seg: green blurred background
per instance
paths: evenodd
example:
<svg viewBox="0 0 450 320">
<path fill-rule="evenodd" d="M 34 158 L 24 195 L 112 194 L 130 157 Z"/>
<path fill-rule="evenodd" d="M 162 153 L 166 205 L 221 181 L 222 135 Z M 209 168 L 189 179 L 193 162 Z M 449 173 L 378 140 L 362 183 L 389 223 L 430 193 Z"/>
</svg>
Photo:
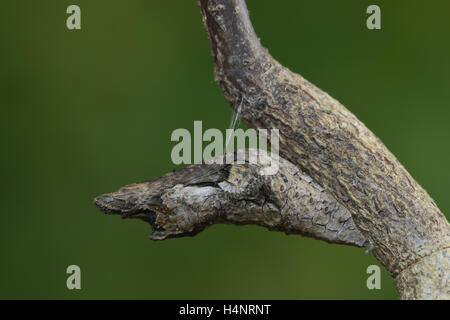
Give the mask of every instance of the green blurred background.
<svg viewBox="0 0 450 320">
<path fill-rule="evenodd" d="M 218 86 L 213 81 L 213 63 L 196 1 L 129 0 L 125 1 L 5 0 L 0 3 L 1 203 L 0 226 L 0 298 L 123 299 L 316 299 L 393 299 L 397 297 L 393 281 L 383 268 L 382 290 L 369 291 L 366 287 L 366 267 L 379 263 L 362 249 L 335 245 L 297 236 L 288 236 L 253 226 L 213 226 L 195 237 L 154 242 L 149 240 L 150 227 L 143 222 L 102 215 L 91 203 L 95 195 L 116 190 L 126 184 L 162 175 L 175 167 L 170 160 L 170 133 L 177 128 L 193 129 L 193 120 L 203 120 L 203 128 L 228 128 L 231 111 Z M 450 2 L 446 0 L 411 0 L 377 1 L 355 0 L 248 0 L 252 21 L 263 43 L 280 62 L 302 75 L 342 102 L 376 133 L 437 202 L 443 212 L 450 212 L 450 199 L 447 195 L 449 172 L 450 110 Z M 371 31 L 366 28 L 366 9 L 371 3 L 380 5 L 382 12 L 382 31 Z M 70 32 L 66 27 L 66 7 L 71 4 L 80 5 L 82 13 L 82 30 Z M 72 264 L 80 265 L 82 273 L 82 289 L 70 291 L 66 288 L 66 267 Z"/>
</svg>

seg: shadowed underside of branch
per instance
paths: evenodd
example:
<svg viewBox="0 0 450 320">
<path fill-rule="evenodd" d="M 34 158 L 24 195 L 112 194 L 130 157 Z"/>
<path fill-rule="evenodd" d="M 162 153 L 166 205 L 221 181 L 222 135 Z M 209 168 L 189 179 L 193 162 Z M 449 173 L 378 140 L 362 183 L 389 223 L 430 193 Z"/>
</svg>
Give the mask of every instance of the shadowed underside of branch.
<svg viewBox="0 0 450 320">
<path fill-rule="evenodd" d="M 280 133 L 280 170 L 275 176 L 260 176 L 257 165 L 249 164 L 221 165 L 211 164 L 195 165 L 147 182 L 125 186 L 115 193 L 100 196 L 94 201 L 103 212 L 120 213 L 126 217 L 139 218 L 150 223 L 154 230 L 150 238 L 157 240 L 195 234 L 214 223 L 255 224 L 274 230 L 310 236 L 330 242 L 361 246 L 373 246 L 373 253 L 395 279 L 401 299 L 450 298 L 450 225 L 427 193 L 410 175 L 379 139 L 344 106 L 297 74 L 280 65 L 261 45 L 253 30 L 244 0 L 200 0 L 200 6 L 215 65 L 215 76 L 232 108 L 235 101 L 242 101 L 241 118 L 249 127 L 265 129 L 277 128 Z"/>
</svg>

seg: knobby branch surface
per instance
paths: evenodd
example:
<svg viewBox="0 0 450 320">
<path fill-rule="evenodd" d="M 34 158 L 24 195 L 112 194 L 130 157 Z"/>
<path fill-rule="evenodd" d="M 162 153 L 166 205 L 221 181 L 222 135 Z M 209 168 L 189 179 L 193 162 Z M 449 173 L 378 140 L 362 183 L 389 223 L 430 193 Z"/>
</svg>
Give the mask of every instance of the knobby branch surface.
<svg viewBox="0 0 450 320">
<path fill-rule="evenodd" d="M 270 176 L 260 174 L 262 165 L 248 163 L 248 153 L 258 153 L 265 158 L 271 157 L 262 151 L 252 149 L 236 151 L 244 154 L 246 161 L 242 164 L 213 164 L 217 159 L 211 159 L 209 164 L 195 165 L 174 171 L 156 179 L 123 187 L 116 192 L 97 197 L 94 202 L 105 213 L 120 214 L 125 218 L 138 218 L 150 223 L 153 231 L 150 237 L 154 240 L 194 235 L 213 224 L 233 224 L 237 225 L 254 224 L 289 234 L 299 234 L 316 238 L 332 243 L 348 244 L 360 247 L 365 244 L 365 239 L 356 227 L 348 210 L 340 204 L 327 192 L 303 172 L 287 160 L 281 159 L 278 173 Z M 263 160 L 257 163 L 266 163 L 271 160 Z"/>
<path fill-rule="evenodd" d="M 344 106 L 308 81 L 279 64 L 260 43 L 253 29 L 244 0 L 200 0 L 199 2 L 215 65 L 215 78 L 232 108 L 235 101 L 242 101 L 240 119 L 250 127 L 264 129 L 277 128 L 280 133 L 280 170 L 275 176 L 260 176 L 257 165 L 247 163 L 231 165 L 205 164 L 188 167 L 147 182 L 123 187 L 119 191 L 96 198 L 95 203 L 104 212 L 121 214 L 125 217 L 139 218 L 150 223 L 154 231 L 150 237 L 155 240 L 195 234 L 214 223 L 255 224 L 274 230 L 310 236 L 330 242 L 371 247 L 374 255 L 395 279 L 400 299 L 450 299 L 450 225 L 426 191 L 418 184 L 379 139 Z"/>
</svg>

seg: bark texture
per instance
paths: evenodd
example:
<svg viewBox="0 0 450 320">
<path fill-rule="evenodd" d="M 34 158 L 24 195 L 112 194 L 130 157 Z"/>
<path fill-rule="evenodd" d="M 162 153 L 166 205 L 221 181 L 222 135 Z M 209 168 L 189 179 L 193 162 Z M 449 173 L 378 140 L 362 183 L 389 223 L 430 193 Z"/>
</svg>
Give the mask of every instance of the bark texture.
<svg viewBox="0 0 450 320">
<path fill-rule="evenodd" d="M 149 181 L 125 186 L 116 192 L 99 196 L 95 199 L 95 203 L 102 211 L 112 214 L 120 214 L 125 218 L 138 218 L 151 224 L 153 231 L 150 237 L 153 241 L 169 238 L 194 235 L 211 225 L 224 223 L 237 225 L 254 224 L 273 230 L 313 237 L 332 243 L 346 244 L 361 247 L 366 244 L 366 240 L 355 226 L 349 211 L 307 175 L 287 160 L 281 159 L 278 173 L 270 176 L 261 174 L 261 165 L 247 163 L 228 165 L 209 164 L 195 165 L 181 169 Z M 250 150 L 239 150 L 243 153 L 259 152 L 262 157 L 270 157 L 262 151 Z"/>
<path fill-rule="evenodd" d="M 158 239 L 195 233 L 212 223 L 255 223 L 275 230 L 312 236 L 326 241 L 362 246 L 373 246 L 373 253 L 395 279 L 401 299 L 450 299 L 450 225 L 431 198 L 376 136 L 344 106 L 308 81 L 279 64 L 260 43 L 253 29 L 244 0 L 200 0 L 199 2 L 215 65 L 215 77 L 231 106 L 242 100 L 241 119 L 252 128 L 279 129 L 281 162 L 279 174 L 271 177 L 261 177 L 252 165 L 207 165 L 193 166 L 152 181 L 123 188 L 117 193 L 96 198 L 96 203 L 103 211 L 130 214 L 148 220 L 154 228 L 152 239 Z"/>
</svg>

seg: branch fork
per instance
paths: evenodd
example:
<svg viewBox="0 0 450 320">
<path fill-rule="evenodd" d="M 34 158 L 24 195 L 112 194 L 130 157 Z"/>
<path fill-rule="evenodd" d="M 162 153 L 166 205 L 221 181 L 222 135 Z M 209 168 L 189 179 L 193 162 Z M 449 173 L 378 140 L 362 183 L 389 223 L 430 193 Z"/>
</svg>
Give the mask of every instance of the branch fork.
<svg viewBox="0 0 450 320">
<path fill-rule="evenodd" d="M 187 167 L 146 182 L 126 186 L 115 192 L 97 197 L 94 202 L 104 212 L 144 220 L 153 227 L 151 239 L 155 240 L 194 235 L 215 223 L 256 224 L 272 230 L 312 237 L 329 242 L 368 248 L 395 279 L 400 299 L 450 299 L 450 225 L 430 196 L 412 177 L 377 137 L 343 105 L 299 75 L 280 65 L 261 44 L 253 29 L 244 0 L 200 0 L 199 3 L 215 66 L 215 77 L 231 107 L 242 97 L 241 118 L 249 127 L 257 129 L 278 128 L 280 135 L 280 166 L 277 174 L 270 176 L 260 175 L 261 166 L 249 163 L 225 165 L 208 163 Z M 256 150 L 239 150 L 247 155 Z"/>
</svg>

